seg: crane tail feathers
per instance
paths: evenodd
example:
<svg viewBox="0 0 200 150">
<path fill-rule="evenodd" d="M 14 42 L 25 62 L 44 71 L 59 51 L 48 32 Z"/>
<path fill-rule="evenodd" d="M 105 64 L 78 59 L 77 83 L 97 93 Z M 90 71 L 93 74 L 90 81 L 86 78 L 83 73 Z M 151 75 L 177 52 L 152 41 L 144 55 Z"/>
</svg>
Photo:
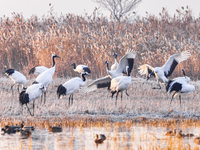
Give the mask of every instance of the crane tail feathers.
<svg viewBox="0 0 200 150">
<path fill-rule="evenodd" d="M 66 93 L 67 89 L 61 84 L 61 86 L 60 84 L 57 90 L 57 93 L 59 99 L 61 95 L 66 95 Z"/>
<path fill-rule="evenodd" d="M 26 91 L 22 91 L 19 96 L 19 101 L 21 105 L 27 104 L 29 101 L 29 97 L 27 93 L 24 92 Z"/>
</svg>

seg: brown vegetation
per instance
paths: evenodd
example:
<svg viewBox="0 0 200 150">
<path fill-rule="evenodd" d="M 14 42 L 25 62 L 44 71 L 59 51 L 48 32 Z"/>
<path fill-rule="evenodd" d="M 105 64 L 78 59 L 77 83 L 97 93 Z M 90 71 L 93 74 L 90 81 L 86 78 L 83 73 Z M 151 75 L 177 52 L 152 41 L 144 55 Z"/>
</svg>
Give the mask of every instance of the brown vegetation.
<svg viewBox="0 0 200 150">
<path fill-rule="evenodd" d="M 192 55 L 190 59 L 180 64 L 172 75 L 175 77 L 180 76 L 182 67 L 186 69 L 187 74 L 194 79 L 199 79 L 200 72 L 199 65 L 199 50 L 198 46 L 200 37 L 200 20 L 193 18 L 192 13 L 189 9 L 185 10 L 179 10 L 172 18 L 168 13 L 163 7 L 163 9 L 159 17 L 148 15 L 144 18 L 132 17 L 132 21 L 125 18 L 120 25 L 111 19 L 101 16 L 96 16 L 96 13 L 90 16 L 86 14 L 83 16 L 78 16 L 71 14 L 61 15 L 57 17 L 50 13 L 50 15 L 39 19 L 37 16 L 33 16 L 29 19 L 25 20 L 22 15 L 17 14 L 13 14 L 13 18 L 1 18 L 0 27 L 0 44 L 1 60 L 0 67 L 2 72 L 9 68 L 13 68 L 20 71 L 26 75 L 33 66 L 43 65 L 47 67 L 51 67 L 51 53 L 56 52 L 56 54 L 63 58 L 57 63 L 56 69 L 57 71 L 56 76 L 58 77 L 73 76 L 74 74 L 71 66 L 69 65 L 73 62 L 85 64 L 91 68 L 93 78 L 106 75 L 106 71 L 104 63 L 107 59 L 110 63 L 115 61 L 112 57 L 113 52 L 117 52 L 119 57 L 122 57 L 127 49 L 131 48 L 137 50 L 137 57 L 135 63 L 135 69 L 132 75 L 135 76 L 137 72 L 137 67 L 142 64 L 147 63 L 154 67 L 163 65 L 170 55 L 186 50 L 190 51 Z"/>
</svg>

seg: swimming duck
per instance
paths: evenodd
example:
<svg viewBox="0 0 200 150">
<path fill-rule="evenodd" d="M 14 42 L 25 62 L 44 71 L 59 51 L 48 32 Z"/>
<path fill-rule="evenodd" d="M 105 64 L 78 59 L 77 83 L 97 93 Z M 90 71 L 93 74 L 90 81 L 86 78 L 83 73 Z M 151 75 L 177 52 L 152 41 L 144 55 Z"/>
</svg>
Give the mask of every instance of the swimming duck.
<svg viewBox="0 0 200 150">
<path fill-rule="evenodd" d="M 195 139 L 194 137 L 194 143 L 199 144 L 200 144 L 200 137 L 196 137 Z"/>
<path fill-rule="evenodd" d="M 195 135 L 191 133 L 187 133 L 189 134 L 184 134 L 184 137 L 193 137 Z"/>
<path fill-rule="evenodd" d="M 172 130 L 171 130 L 165 133 L 167 134 L 164 135 L 169 136 L 175 136 L 176 134 L 176 130 L 174 129 Z"/>
<path fill-rule="evenodd" d="M 20 129 L 27 130 L 34 131 L 35 128 L 32 126 L 24 126 L 24 122 L 22 122 L 20 127 L 22 128 Z"/>
<path fill-rule="evenodd" d="M 182 130 L 178 131 L 180 132 L 177 132 L 175 137 L 178 138 L 184 138 L 184 134 L 182 134 Z"/>
<path fill-rule="evenodd" d="M 31 128 L 27 129 L 22 129 L 20 132 L 21 137 L 22 135 L 22 139 L 25 139 L 31 136 Z"/>
<path fill-rule="evenodd" d="M 95 138 L 94 142 L 97 144 L 103 143 L 104 140 L 106 140 L 106 136 L 102 134 L 97 135 L 99 134 L 95 134 Z"/>
<path fill-rule="evenodd" d="M 54 127 L 51 126 L 47 127 L 49 128 L 49 132 L 62 132 L 62 128 L 61 127 L 53 126 Z"/>
<path fill-rule="evenodd" d="M 20 127 L 16 125 L 14 126 L 10 126 L 6 125 L 5 127 L 0 130 L 3 131 L 3 134 L 8 133 L 9 134 L 18 132 L 20 129 Z"/>
</svg>

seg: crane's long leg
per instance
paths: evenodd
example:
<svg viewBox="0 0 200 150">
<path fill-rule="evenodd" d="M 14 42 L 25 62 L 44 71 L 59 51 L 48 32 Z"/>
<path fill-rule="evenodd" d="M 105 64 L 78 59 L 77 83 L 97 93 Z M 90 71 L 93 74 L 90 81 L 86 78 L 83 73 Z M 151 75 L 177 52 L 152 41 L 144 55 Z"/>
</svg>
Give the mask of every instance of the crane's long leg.
<svg viewBox="0 0 200 150">
<path fill-rule="evenodd" d="M 71 93 L 69 97 L 68 107 L 70 107 L 70 103 Z"/>
<path fill-rule="evenodd" d="M 181 95 L 179 95 L 180 105 L 181 107 Z"/>
<path fill-rule="evenodd" d="M 12 94 L 13 95 L 14 95 L 13 91 L 13 87 L 15 84 L 15 83 L 11 86 Z"/>
<path fill-rule="evenodd" d="M 173 99 L 173 95 L 170 103 L 170 106 Z"/>
<path fill-rule="evenodd" d="M 21 105 L 21 108 L 22 112 L 21 112 L 23 116 L 23 105 Z"/>
<path fill-rule="evenodd" d="M 126 90 L 126 95 L 129 96 L 129 94 L 127 92 L 127 88 Z"/>
<path fill-rule="evenodd" d="M 160 83 L 159 85 L 158 83 L 158 87 L 154 87 L 151 89 L 161 89 Z"/>
<path fill-rule="evenodd" d="M 71 106 L 73 105 L 73 93 L 72 95 Z"/>
<path fill-rule="evenodd" d="M 42 93 L 41 98 L 41 105 L 42 103 L 42 98 L 44 94 L 45 93 Z"/>
<path fill-rule="evenodd" d="M 44 93 L 44 105 L 46 101 L 46 90 Z"/>
<path fill-rule="evenodd" d="M 35 103 L 34 105 L 35 101 L 34 99 L 33 101 L 33 117 L 34 115 L 34 111 Z"/>
<path fill-rule="evenodd" d="M 111 97 L 113 98 L 113 97 L 116 92 L 117 91 L 112 92 L 114 91 L 110 92 L 112 93 Z"/>
<path fill-rule="evenodd" d="M 160 80 L 157 80 L 158 84 L 158 87 L 154 87 L 151 89 L 161 89 L 161 87 L 159 81 Z"/>
<path fill-rule="evenodd" d="M 31 116 L 33 116 L 30 111 L 29 107 L 28 106 L 26 102 L 26 105 Z"/>
<path fill-rule="evenodd" d="M 172 98 L 170 103 L 170 105 L 173 99 L 178 93 L 179 92 L 174 92 L 174 95 L 173 93 Z"/>
<path fill-rule="evenodd" d="M 122 102 L 123 92 L 123 91 L 121 91 L 121 100 Z"/>
<path fill-rule="evenodd" d="M 118 91 L 116 97 L 116 101 L 115 105 L 117 105 L 117 100 L 119 92 Z"/>
<path fill-rule="evenodd" d="M 18 85 L 18 94 L 19 92 L 19 83 Z"/>
</svg>

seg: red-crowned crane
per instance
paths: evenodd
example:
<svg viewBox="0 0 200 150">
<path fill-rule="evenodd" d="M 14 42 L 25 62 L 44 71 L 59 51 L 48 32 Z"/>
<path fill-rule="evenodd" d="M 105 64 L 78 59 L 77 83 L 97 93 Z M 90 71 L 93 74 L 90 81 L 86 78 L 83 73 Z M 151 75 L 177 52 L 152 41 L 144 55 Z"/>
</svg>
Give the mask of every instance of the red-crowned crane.
<svg viewBox="0 0 200 150">
<path fill-rule="evenodd" d="M 147 78 L 148 81 L 153 74 L 156 77 L 158 84 L 159 87 L 158 88 L 154 87 L 153 89 L 161 89 L 160 83 L 159 82 L 161 81 L 165 83 L 168 82 L 168 79 L 167 79 L 172 73 L 177 65 L 181 62 L 185 60 L 189 59 L 190 55 L 191 55 L 189 51 L 184 51 L 177 54 L 173 54 L 175 55 L 170 56 L 166 63 L 161 67 L 158 67 L 154 68 L 149 65 L 146 64 L 139 67 L 138 69 L 140 69 L 139 72 L 141 75 L 146 74 Z"/>
<path fill-rule="evenodd" d="M 59 99 L 62 94 L 63 96 L 66 95 L 70 94 L 69 99 L 69 107 L 70 105 L 70 98 L 71 100 L 71 106 L 73 103 L 73 96 L 74 92 L 80 88 L 80 87 L 85 85 L 86 80 L 85 75 L 86 75 L 88 74 L 84 72 L 82 73 L 81 74 L 81 79 L 80 77 L 76 77 L 71 79 L 63 84 L 59 85 L 58 89 L 57 90 L 57 95 Z"/>
<path fill-rule="evenodd" d="M 50 83 L 52 82 L 52 78 L 55 72 L 55 66 L 56 68 L 55 60 L 54 60 L 56 57 L 61 58 L 55 54 L 52 55 L 53 66 L 42 73 L 37 77 L 33 83 L 33 84 L 37 83 L 41 83 L 43 85 L 47 88 Z M 46 100 L 46 90 L 44 93 L 44 104 Z"/>
<path fill-rule="evenodd" d="M 106 67 L 108 75 L 109 76 L 106 76 L 102 78 L 100 78 L 96 80 L 87 86 L 85 90 L 85 93 L 87 93 L 100 88 L 104 88 L 107 87 L 109 91 L 110 88 L 111 80 L 116 77 L 122 76 L 123 72 L 125 74 L 127 74 L 126 69 L 127 65 L 128 67 L 129 65 L 128 61 L 132 60 L 132 63 L 134 63 L 134 59 L 136 54 L 136 52 L 132 50 L 127 50 L 126 54 L 121 58 L 118 66 L 116 70 L 109 70 L 109 65 L 107 61 L 106 60 L 107 67 Z"/>
<path fill-rule="evenodd" d="M 181 104 L 181 94 L 188 94 L 195 90 L 195 89 L 194 85 L 189 84 L 190 80 L 190 78 L 186 76 L 184 69 L 182 69 L 184 77 L 179 77 L 172 80 L 169 80 L 166 86 L 166 90 L 169 94 L 170 93 L 174 91 L 170 104 L 171 104 L 172 101 L 175 96 L 179 94 L 180 106 Z"/>
<path fill-rule="evenodd" d="M 5 71 L 5 74 L 14 81 L 13 85 L 12 84 L 11 89 L 13 94 L 13 87 L 15 84 L 18 84 L 18 93 L 19 91 L 19 85 L 22 84 L 22 88 L 25 89 L 27 89 L 25 87 L 27 80 L 25 76 L 21 73 L 13 69 L 9 69 Z"/>
<path fill-rule="evenodd" d="M 33 116 L 34 115 L 34 100 L 42 96 L 43 92 L 47 91 L 46 90 L 46 87 L 40 83 L 36 84 L 33 84 L 29 86 L 26 90 L 21 92 L 19 96 L 19 101 L 22 106 L 23 106 L 25 103 L 27 107 L 30 114 L 31 115 Z M 31 113 L 29 108 L 27 104 L 32 101 L 33 101 L 33 115 Z"/>
<path fill-rule="evenodd" d="M 121 99 L 122 101 L 123 91 L 126 90 L 127 97 L 128 96 L 129 96 L 127 92 L 127 89 L 128 87 L 131 83 L 131 78 L 130 74 L 133 68 L 134 63 L 134 59 L 135 57 L 133 58 L 129 58 L 128 61 L 128 65 L 126 66 L 126 70 L 127 76 L 120 76 L 116 77 L 111 80 L 110 90 L 112 94 L 112 99 L 113 97 L 113 96 L 116 92 L 117 93 L 116 98 L 116 103 L 114 104 L 117 104 L 117 98 L 120 91 L 121 93 Z"/>
</svg>

